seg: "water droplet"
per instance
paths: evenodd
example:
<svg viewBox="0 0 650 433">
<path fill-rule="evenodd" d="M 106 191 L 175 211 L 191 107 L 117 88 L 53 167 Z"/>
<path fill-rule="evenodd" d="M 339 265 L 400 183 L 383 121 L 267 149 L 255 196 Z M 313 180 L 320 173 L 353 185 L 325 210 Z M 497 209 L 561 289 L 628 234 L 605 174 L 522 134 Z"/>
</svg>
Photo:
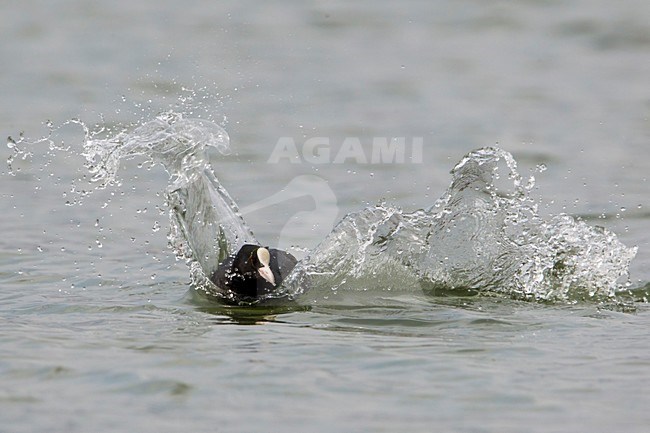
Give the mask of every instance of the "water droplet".
<svg viewBox="0 0 650 433">
<path fill-rule="evenodd" d="M 155 232 L 159 231 L 161 227 L 159 222 L 157 221 L 155 221 L 153 227 L 152 226 L 152 231 Z"/>
</svg>

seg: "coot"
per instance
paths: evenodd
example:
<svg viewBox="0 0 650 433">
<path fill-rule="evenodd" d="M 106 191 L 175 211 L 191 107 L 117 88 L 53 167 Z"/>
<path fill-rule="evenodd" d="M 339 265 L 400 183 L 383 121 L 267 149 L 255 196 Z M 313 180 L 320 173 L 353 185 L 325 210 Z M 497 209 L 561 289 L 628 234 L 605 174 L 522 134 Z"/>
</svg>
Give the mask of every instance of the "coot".
<svg viewBox="0 0 650 433">
<path fill-rule="evenodd" d="M 221 289 L 229 290 L 237 296 L 236 301 L 252 301 L 273 293 L 295 266 L 298 260 L 292 255 L 282 250 L 267 248 L 258 245 L 244 244 L 236 254 L 231 256 L 218 265 L 217 270 L 212 274 L 211 279 Z"/>
</svg>

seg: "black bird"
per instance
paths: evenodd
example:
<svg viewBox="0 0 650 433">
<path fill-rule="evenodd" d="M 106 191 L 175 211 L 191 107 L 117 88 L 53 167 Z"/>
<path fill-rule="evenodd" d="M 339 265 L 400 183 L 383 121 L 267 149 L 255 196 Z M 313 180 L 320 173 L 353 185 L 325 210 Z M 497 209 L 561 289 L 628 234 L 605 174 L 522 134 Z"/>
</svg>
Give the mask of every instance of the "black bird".
<svg viewBox="0 0 650 433">
<path fill-rule="evenodd" d="M 291 254 L 281 250 L 266 248 L 258 245 L 246 244 L 240 248 L 236 255 L 232 255 L 221 263 L 211 277 L 212 282 L 222 289 L 227 290 L 236 295 L 238 301 L 252 301 L 273 293 L 296 265 L 297 259 Z"/>
</svg>

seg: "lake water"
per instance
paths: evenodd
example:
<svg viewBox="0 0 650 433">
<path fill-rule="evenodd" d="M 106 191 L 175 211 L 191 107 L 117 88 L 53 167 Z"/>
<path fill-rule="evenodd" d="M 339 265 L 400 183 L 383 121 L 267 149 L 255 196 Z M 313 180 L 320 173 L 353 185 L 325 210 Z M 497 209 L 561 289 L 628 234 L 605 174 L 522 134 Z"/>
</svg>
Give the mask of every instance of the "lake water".
<svg viewBox="0 0 650 433">
<path fill-rule="evenodd" d="M 177 431 L 431 431 L 506 432 L 534 431 L 647 432 L 649 427 L 650 309 L 643 299 L 650 290 L 650 182 L 650 3 L 639 0 L 603 1 L 450 2 L 211 2 L 124 1 L 104 2 L 23 0 L 6 2 L 1 11 L 0 131 L 19 143 L 20 153 L 3 145 L 0 156 L 13 162 L 0 167 L 0 318 L 0 432 Z M 633 295 L 619 301 L 528 301 L 496 293 L 444 296 L 412 290 L 386 296 L 385 290 L 399 291 L 410 282 L 330 303 L 323 298 L 307 306 L 233 307 L 202 299 L 190 288 L 188 268 L 167 245 L 166 172 L 140 158 L 122 162 L 117 183 L 102 189 L 92 182 L 83 153 L 84 132 L 74 117 L 95 131 L 105 125 L 109 133 L 139 126 L 167 111 L 221 123 L 230 136 L 231 154 L 210 153 L 213 168 L 262 244 L 283 246 L 302 256 L 317 245 L 345 215 L 383 200 L 411 211 L 432 206 L 452 181 L 449 172 L 469 150 L 496 145 L 514 154 L 520 174 L 537 178 L 532 194 L 544 216 L 565 212 L 614 232 L 625 245 L 639 247 L 627 281 Z M 373 139 L 404 137 L 405 160 L 393 156 L 373 164 Z M 319 157 L 306 144 L 317 137 Z M 52 141 L 34 142 L 53 130 Z"/>
</svg>

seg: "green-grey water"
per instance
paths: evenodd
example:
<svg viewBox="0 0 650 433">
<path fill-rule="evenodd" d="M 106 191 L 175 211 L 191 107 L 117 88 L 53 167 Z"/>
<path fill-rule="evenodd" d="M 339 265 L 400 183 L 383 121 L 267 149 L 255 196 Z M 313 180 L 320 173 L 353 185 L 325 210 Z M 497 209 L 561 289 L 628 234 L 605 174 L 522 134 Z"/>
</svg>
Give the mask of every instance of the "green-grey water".
<svg viewBox="0 0 650 433">
<path fill-rule="evenodd" d="M 22 148 L 34 154 L 0 167 L 1 228 L 0 253 L 0 432 L 58 431 L 448 431 L 491 432 L 546 431 L 647 432 L 650 353 L 647 346 L 650 312 L 643 299 L 649 289 L 648 217 L 650 35 L 647 3 L 629 0 L 615 4 L 604 2 L 416 2 L 296 3 L 112 2 L 112 3 L 12 1 L 3 6 L 0 128 L 4 137 L 39 137 L 74 117 L 89 125 L 137 126 L 170 109 L 222 123 L 230 135 L 232 155 L 211 154 L 214 169 L 262 243 L 314 248 L 331 229 L 331 222 L 383 199 L 411 211 L 429 206 L 446 191 L 453 165 L 472 149 L 497 144 L 513 154 L 524 177 L 534 173 L 540 214 L 568 213 L 613 231 L 625 245 L 639 247 L 630 267 L 630 295 L 619 302 L 583 301 L 523 301 L 496 293 L 430 293 L 413 289 L 407 279 L 385 291 L 358 294 L 343 301 L 273 307 L 226 307 L 199 297 L 190 290 L 188 268 L 167 245 L 166 172 L 141 160 L 123 161 L 118 184 L 96 190 L 82 156 L 84 133 L 76 122 L 56 129 L 53 151 L 47 141 Z M 371 137 L 423 137 L 422 161 L 378 164 L 334 160 L 346 137 L 359 137 L 369 154 Z M 324 163 L 269 161 L 280 138 L 290 137 L 299 145 L 311 137 L 328 137 L 332 156 Z M 325 183 L 298 184 L 307 191 L 259 209 L 255 205 L 306 174 Z M 3 146 L 3 161 L 16 153 Z M 317 227 L 298 224 L 313 217 Z"/>
</svg>

